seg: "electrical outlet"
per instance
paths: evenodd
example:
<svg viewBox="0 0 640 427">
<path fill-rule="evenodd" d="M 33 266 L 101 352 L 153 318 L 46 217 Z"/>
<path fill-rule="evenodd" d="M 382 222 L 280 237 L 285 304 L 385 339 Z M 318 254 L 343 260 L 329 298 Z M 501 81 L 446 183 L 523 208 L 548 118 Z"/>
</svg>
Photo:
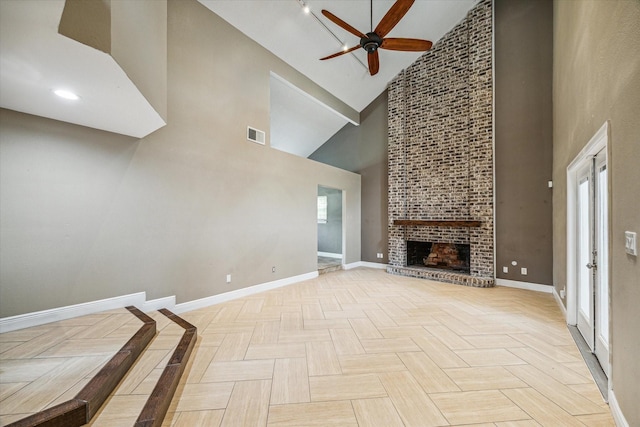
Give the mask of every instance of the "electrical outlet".
<svg viewBox="0 0 640 427">
<path fill-rule="evenodd" d="M 565 289 L 561 289 L 560 292 L 560 296 L 563 300 L 565 297 Z"/>
<path fill-rule="evenodd" d="M 272 268 L 272 273 L 275 273 L 276 272 L 276 268 L 274 265 Z"/>
<path fill-rule="evenodd" d="M 383 253 L 377 253 L 377 258 L 382 259 L 383 257 Z"/>
<path fill-rule="evenodd" d="M 505 273 L 508 273 L 508 268 L 507 266 L 503 266 L 502 270 L 504 274 Z"/>
<path fill-rule="evenodd" d="M 226 277 L 226 281 L 227 283 L 231 283 L 231 274 L 227 274 Z"/>
<path fill-rule="evenodd" d="M 526 267 L 522 267 L 521 270 L 521 274 L 523 275 L 527 275 L 528 273 L 527 269 Z"/>
</svg>

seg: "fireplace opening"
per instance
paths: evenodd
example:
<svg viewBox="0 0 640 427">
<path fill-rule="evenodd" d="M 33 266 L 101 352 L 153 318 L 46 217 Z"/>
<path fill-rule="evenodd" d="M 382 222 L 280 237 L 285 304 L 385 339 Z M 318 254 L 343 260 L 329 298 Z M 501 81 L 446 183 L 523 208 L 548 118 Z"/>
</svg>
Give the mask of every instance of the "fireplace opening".
<svg viewBox="0 0 640 427">
<path fill-rule="evenodd" d="M 430 268 L 435 268 L 470 273 L 470 244 L 464 244 L 427 242 L 407 241 L 407 266 L 418 266 Z"/>
</svg>

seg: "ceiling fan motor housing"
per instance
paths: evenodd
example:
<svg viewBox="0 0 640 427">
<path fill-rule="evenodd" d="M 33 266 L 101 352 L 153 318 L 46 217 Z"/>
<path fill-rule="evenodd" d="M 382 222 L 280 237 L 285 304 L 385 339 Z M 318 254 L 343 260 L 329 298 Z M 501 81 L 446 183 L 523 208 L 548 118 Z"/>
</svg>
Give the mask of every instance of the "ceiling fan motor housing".
<svg viewBox="0 0 640 427">
<path fill-rule="evenodd" d="M 383 39 L 374 32 L 368 32 L 366 36 L 360 39 L 360 46 L 364 49 L 369 53 L 373 53 L 379 48 L 382 43 Z"/>
</svg>

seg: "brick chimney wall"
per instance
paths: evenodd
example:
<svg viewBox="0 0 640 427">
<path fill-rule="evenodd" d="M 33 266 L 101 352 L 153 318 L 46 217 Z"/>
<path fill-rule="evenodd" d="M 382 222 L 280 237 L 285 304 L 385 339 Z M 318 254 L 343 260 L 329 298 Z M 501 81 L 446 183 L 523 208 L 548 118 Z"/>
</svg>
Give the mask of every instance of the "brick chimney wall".
<svg viewBox="0 0 640 427">
<path fill-rule="evenodd" d="M 482 0 L 468 13 L 467 17 L 447 34 L 430 50 L 389 83 L 389 187 L 388 191 L 389 237 L 389 265 L 399 267 L 406 266 L 406 240 L 467 244 L 471 245 L 471 276 L 494 278 L 493 183 L 492 12 L 492 0 Z M 479 228 L 405 226 L 393 225 L 394 219 L 431 220 L 478 220 L 483 223 Z"/>
</svg>

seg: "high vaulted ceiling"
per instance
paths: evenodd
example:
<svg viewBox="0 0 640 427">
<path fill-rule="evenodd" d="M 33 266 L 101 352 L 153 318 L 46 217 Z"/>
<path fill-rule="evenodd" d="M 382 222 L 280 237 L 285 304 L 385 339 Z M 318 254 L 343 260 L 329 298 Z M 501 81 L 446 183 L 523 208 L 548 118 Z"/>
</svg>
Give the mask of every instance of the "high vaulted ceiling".
<svg viewBox="0 0 640 427">
<path fill-rule="evenodd" d="M 140 138 L 164 125 L 160 109 L 156 110 L 148 88 L 138 87 L 128 76 L 137 74 L 139 83 L 149 80 L 144 73 L 156 64 L 147 60 L 149 56 L 132 54 L 122 58 L 124 63 L 138 63 L 140 72 L 129 74 L 111 55 L 62 35 L 58 30 L 66 0 L 0 0 L 0 106 L 24 112 Z M 373 77 L 368 74 L 366 52 L 361 49 L 324 62 L 318 59 L 341 50 L 343 43 L 351 47 L 359 44 L 358 38 L 322 16 L 321 9 L 327 9 L 363 33 L 374 28 L 396 0 L 197 0 L 202 4 L 356 111 L 361 111 L 383 91 L 390 80 L 419 57 L 423 53 L 380 50 L 380 72 Z M 351 119 L 342 116 L 334 117 L 335 112 L 290 85 L 272 78 L 271 123 L 271 146 L 305 157 L 314 151 Z M 417 0 L 406 14 L 387 36 L 428 39 L 435 43 L 464 17 L 477 0 Z M 163 2 L 155 1 L 137 3 L 129 0 L 121 2 L 93 2 L 114 8 L 147 7 L 148 23 L 131 22 L 132 26 L 150 29 L 149 36 L 134 43 L 127 37 L 120 37 L 121 53 L 144 47 L 149 51 L 163 52 L 166 47 L 166 26 L 155 27 L 153 23 L 166 22 L 166 3 L 163 20 L 155 12 L 163 10 Z M 55 88 L 73 89 L 80 94 L 79 104 L 51 96 Z M 311 13 L 302 11 L 305 4 L 309 6 Z M 132 13 L 119 13 L 127 19 Z"/>
<path fill-rule="evenodd" d="M 326 9 L 363 33 L 371 31 L 371 14 L 374 28 L 396 0 L 303 0 L 218 0 L 198 0 L 204 5 L 251 38 L 357 111 L 361 111 L 385 89 L 389 81 L 420 56 L 423 52 L 399 52 L 379 49 L 380 71 L 376 76 L 370 76 L 367 67 L 367 54 L 363 49 L 329 60 L 320 62 L 319 58 L 341 51 L 343 42 L 352 47 L 360 43 L 357 37 L 339 27 L 322 15 L 321 10 Z M 462 20 L 477 0 L 417 0 L 401 21 L 394 27 L 387 37 L 401 37 L 427 39 L 435 43 L 455 25 Z M 313 14 L 306 14 L 301 6 L 306 3 Z"/>
</svg>

